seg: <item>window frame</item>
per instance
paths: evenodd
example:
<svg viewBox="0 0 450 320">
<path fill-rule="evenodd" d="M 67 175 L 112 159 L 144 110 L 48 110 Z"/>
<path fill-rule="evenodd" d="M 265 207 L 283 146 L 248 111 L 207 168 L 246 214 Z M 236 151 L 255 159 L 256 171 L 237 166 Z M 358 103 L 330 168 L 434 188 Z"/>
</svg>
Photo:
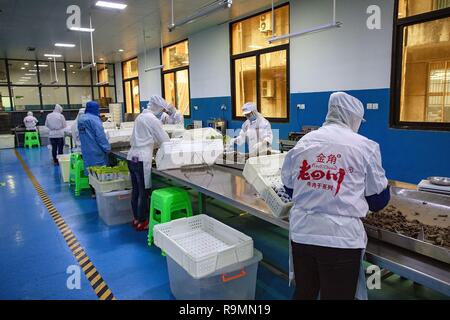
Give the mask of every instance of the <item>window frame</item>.
<svg viewBox="0 0 450 320">
<path fill-rule="evenodd" d="M 63 63 L 65 71 L 64 72 L 65 84 L 52 85 L 50 84 L 42 84 L 40 79 L 39 64 L 42 63 L 50 63 L 50 60 L 34 59 L 24 59 L 4 58 L 0 58 L 0 61 L 4 61 L 6 67 L 7 83 L 1 85 L 4 87 L 7 86 L 9 91 L 11 108 L 11 112 L 15 111 L 14 103 L 12 93 L 12 87 L 38 87 L 39 96 L 40 110 L 45 112 L 43 101 L 42 92 L 42 88 L 55 87 L 61 87 L 66 89 L 66 100 L 70 110 L 75 110 L 78 108 L 71 108 L 69 89 L 75 87 L 83 87 L 90 88 L 92 100 L 94 97 L 94 89 L 100 87 L 93 83 L 93 74 L 96 70 L 92 68 L 89 68 L 90 72 L 90 77 L 91 81 L 90 85 L 86 85 L 68 84 L 68 70 L 67 65 L 72 64 L 80 64 L 80 62 L 72 61 L 57 61 L 57 63 Z M 32 62 L 36 63 L 36 68 L 38 71 L 37 76 L 38 80 L 37 84 L 28 85 L 26 84 L 15 84 L 11 82 L 10 73 L 10 69 L 8 61 L 15 61 Z M 111 65 L 114 71 L 114 85 L 108 85 L 109 88 L 114 88 L 115 101 L 117 101 L 117 88 L 115 68 L 115 63 L 106 63 L 107 65 Z"/>
<path fill-rule="evenodd" d="M 402 68 L 403 62 L 403 53 L 404 29 L 409 26 L 437 20 L 450 17 L 450 8 L 441 9 L 398 19 L 398 10 L 399 0 L 395 0 L 393 23 L 392 55 L 391 76 L 390 117 L 390 127 L 397 129 L 426 130 L 450 131 L 450 123 L 430 122 L 418 122 L 400 121 L 401 105 Z"/>
<path fill-rule="evenodd" d="M 134 102 L 133 95 L 131 95 L 131 99 L 132 107 L 131 105 L 132 113 L 128 113 L 126 107 L 125 86 L 125 82 L 130 82 L 131 84 L 133 80 L 137 80 L 138 81 L 138 85 L 140 86 L 139 75 L 139 68 L 138 69 L 138 75 L 134 77 L 126 78 L 124 76 L 124 71 L 123 73 L 124 68 L 124 64 L 130 61 L 138 58 L 136 55 L 135 57 L 125 60 L 121 62 L 122 84 L 124 105 L 123 108 L 125 113 L 131 114 L 135 115 L 134 108 Z M 140 100 L 141 94 L 140 89 L 139 92 L 139 100 Z M 139 65 L 139 61 L 137 59 L 138 64 L 139 67 Z M 140 101 L 139 102 L 140 105 Z"/>
<path fill-rule="evenodd" d="M 176 73 L 179 71 L 187 70 L 188 75 L 189 99 L 189 115 L 183 115 L 184 119 L 189 119 L 192 117 L 191 102 L 191 94 L 190 71 L 190 56 L 189 59 L 189 65 L 165 70 L 161 67 L 161 86 L 162 96 L 165 100 L 165 89 L 164 76 L 167 74 L 173 73 L 174 75 L 175 98 L 177 100 L 178 96 L 177 91 L 177 86 Z M 187 38 L 164 46 L 162 51 L 160 54 L 160 61 L 162 66 L 164 62 L 163 56 L 165 48 L 170 47 L 183 42 L 187 41 L 188 45 L 188 49 L 190 53 L 189 46 L 189 39 Z M 176 107 L 179 111 L 178 104 L 176 100 Z"/>
<path fill-rule="evenodd" d="M 256 89 L 257 101 L 254 102 L 257 104 L 258 112 L 261 112 L 260 77 L 260 56 L 263 54 L 286 50 L 286 104 L 287 112 L 285 118 L 281 118 L 267 117 L 263 115 L 268 121 L 279 123 L 290 123 L 290 104 L 291 100 L 290 93 L 290 42 L 285 44 L 280 45 L 233 55 L 233 36 L 232 31 L 233 24 L 258 16 L 271 11 L 273 9 L 268 9 L 263 11 L 244 17 L 230 23 L 229 24 L 229 38 L 230 60 L 231 89 L 232 107 L 232 120 L 245 121 L 245 117 L 236 115 L 237 108 L 235 99 L 236 93 L 235 72 L 235 61 L 243 58 L 256 57 Z M 289 30 L 291 30 L 290 16 L 291 10 L 289 2 L 274 7 L 274 10 L 287 6 L 289 7 Z M 239 106 L 240 109 L 243 106 Z"/>
</svg>

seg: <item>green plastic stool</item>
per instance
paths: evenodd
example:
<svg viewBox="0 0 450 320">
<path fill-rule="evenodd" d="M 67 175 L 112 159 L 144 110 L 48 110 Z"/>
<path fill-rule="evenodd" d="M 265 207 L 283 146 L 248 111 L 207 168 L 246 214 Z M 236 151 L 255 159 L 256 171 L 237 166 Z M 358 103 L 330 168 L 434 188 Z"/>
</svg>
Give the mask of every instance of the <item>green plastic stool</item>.
<svg viewBox="0 0 450 320">
<path fill-rule="evenodd" d="M 24 147 L 33 148 L 31 147 L 36 146 L 40 147 L 39 135 L 38 132 L 26 132 L 25 134 L 24 143 Z"/>
<path fill-rule="evenodd" d="M 189 195 L 184 189 L 176 187 L 172 187 L 168 188 L 164 188 L 153 191 L 151 197 L 150 216 L 150 220 L 148 232 L 148 245 L 152 247 L 153 239 L 153 229 L 155 225 L 162 223 L 166 223 L 179 218 L 193 216 L 192 206 Z M 162 254 L 165 255 L 164 251 Z"/>
<path fill-rule="evenodd" d="M 90 188 L 89 182 L 89 178 L 84 174 L 84 162 L 80 154 L 76 153 L 71 154 L 70 163 L 70 171 L 69 184 L 75 184 L 75 196 L 80 196 L 81 190 Z"/>
</svg>

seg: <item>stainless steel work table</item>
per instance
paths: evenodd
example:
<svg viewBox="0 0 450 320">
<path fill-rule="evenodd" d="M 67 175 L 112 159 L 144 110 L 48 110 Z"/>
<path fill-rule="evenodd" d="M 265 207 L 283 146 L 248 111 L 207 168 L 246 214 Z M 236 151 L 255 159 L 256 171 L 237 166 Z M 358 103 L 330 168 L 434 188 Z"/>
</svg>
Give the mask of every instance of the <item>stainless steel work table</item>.
<svg viewBox="0 0 450 320">
<path fill-rule="evenodd" d="M 204 195 L 214 198 L 284 229 L 288 229 L 289 221 L 274 217 L 264 201 L 257 197 L 255 189 L 248 183 L 242 175 L 242 171 L 218 165 L 207 168 L 185 169 L 177 169 L 162 171 L 152 169 L 153 174 L 173 181 L 180 185 L 191 188 Z M 369 238 L 366 253 L 366 260 L 382 268 L 429 288 L 450 296 L 450 269 L 449 265 L 402 248 Z M 206 201 L 205 196 L 200 196 L 199 203 L 201 212 L 205 212 Z M 126 157 L 124 152 L 115 152 L 116 156 L 122 159 Z"/>
</svg>

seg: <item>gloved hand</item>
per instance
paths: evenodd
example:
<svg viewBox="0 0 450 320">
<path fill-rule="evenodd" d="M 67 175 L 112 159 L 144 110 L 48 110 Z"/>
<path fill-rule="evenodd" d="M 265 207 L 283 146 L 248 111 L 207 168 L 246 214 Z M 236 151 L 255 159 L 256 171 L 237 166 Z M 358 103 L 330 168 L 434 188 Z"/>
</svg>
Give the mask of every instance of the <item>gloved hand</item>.
<svg viewBox="0 0 450 320">
<path fill-rule="evenodd" d="M 251 157 L 262 156 L 267 155 L 269 150 L 270 150 L 269 145 L 266 141 L 261 141 L 263 142 L 258 142 L 255 146 L 250 148 L 251 149 L 250 154 Z"/>
<path fill-rule="evenodd" d="M 236 139 L 235 137 L 234 139 L 230 139 L 226 144 L 225 149 L 225 151 L 234 151 L 234 147 Z"/>
</svg>

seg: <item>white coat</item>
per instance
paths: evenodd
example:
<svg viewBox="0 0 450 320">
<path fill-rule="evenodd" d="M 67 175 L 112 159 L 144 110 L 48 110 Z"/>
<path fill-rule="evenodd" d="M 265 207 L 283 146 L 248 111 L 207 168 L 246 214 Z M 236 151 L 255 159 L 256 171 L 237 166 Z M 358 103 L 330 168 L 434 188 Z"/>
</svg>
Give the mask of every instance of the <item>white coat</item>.
<svg viewBox="0 0 450 320">
<path fill-rule="evenodd" d="M 330 105 L 326 123 L 320 129 L 305 135 L 287 155 L 282 170 L 282 181 L 285 186 L 294 190 L 293 197 L 293 206 L 290 213 L 290 232 L 293 241 L 297 243 L 338 248 L 362 249 L 366 247 L 367 238 L 361 218 L 365 217 L 369 209 L 365 196 L 379 194 L 387 187 L 388 183 L 381 161 L 380 149 L 378 144 L 356 133 L 363 118 L 364 111 L 362 104 L 351 101 L 352 107 L 346 106 L 348 95 L 339 93 L 334 95 L 330 99 Z"/>
<path fill-rule="evenodd" d="M 74 141 L 75 145 L 75 147 L 73 151 L 80 151 L 81 149 L 81 144 L 79 132 L 78 127 L 78 121 L 81 115 L 84 114 L 85 114 L 85 108 L 81 108 L 79 111 L 77 116 L 74 122 L 71 127 L 72 140 Z"/>
<path fill-rule="evenodd" d="M 23 121 L 25 126 L 27 130 L 36 130 L 36 126 L 38 122 L 37 118 L 36 118 L 32 115 L 27 115 L 24 119 Z"/>
<path fill-rule="evenodd" d="M 64 136 L 64 130 L 66 127 L 66 122 L 65 118 L 62 113 L 62 109 L 60 106 L 56 106 L 54 111 L 52 113 L 48 114 L 46 119 L 45 126 L 48 127 L 49 131 L 49 138 L 63 138 Z"/>
<path fill-rule="evenodd" d="M 257 119 L 254 121 L 247 120 L 243 123 L 242 128 L 238 137 L 232 140 L 231 144 L 243 145 L 247 141 L 249 149 L 250 156 L 255 156 L 259 154 L 263 154 L 271 150 L 273 135 L 270 123 L 265 118 L 260 115 L 258 115 Z"/>
<path fill-rule="evenodd" d="M 135 160 L 143 162 L 144 170 L 145 188 L 151 188 L 151 167 L 154 147 L 170 140 L 169 136 L 164 130 L 161 122 L 149 109 L 145 109 L 142 114 L 141 114 L 136 118 L 130 142 L 131 147 L 126 159 L 131 161 Z"/>
<path fill-rule="evenodd" d="M 180 124 L 184 126 L 184 117 L 181 112 L 177 110 L 176 112 L 171 115 L 164 113 L 162 118 L 161 120 L 163 124 L 167 124 L 172 125 Z"/>
</svg>

